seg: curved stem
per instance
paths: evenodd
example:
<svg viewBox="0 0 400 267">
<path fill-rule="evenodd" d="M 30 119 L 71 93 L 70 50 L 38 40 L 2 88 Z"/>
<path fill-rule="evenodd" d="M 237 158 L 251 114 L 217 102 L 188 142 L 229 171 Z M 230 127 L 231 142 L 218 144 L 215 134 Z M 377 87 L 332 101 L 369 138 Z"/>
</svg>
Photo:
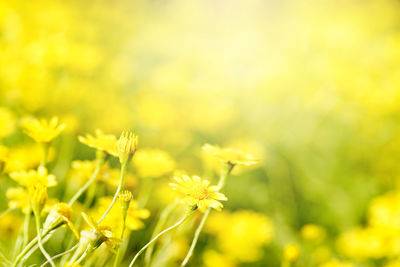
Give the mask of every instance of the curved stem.
<svg viewBox="0 0 400 267">
<path fill-rule="evenodd" d="M 25 255 L 29 254 L 28 252 L 33 248 L 38 241 L 38 236 L 37 236 L 28 243 L 24 248 L 18 255 L 15 259 L 12 265 L 12 267 L 18 266 L 17 265 L 25 256 Z M 51 231 L 47 231 L 43 233 L 42 232 L 42 237 L 46 237 L 50 232 Z"/>
<path fill-rule="evenodd" d="M 185 267 L 188 262 L 193 254 L 194 250 L 201 232 L 204 226 L 205 222 L 206 221 L 211 210 L 211 208 L 208 208 L 204 214 L 200 223 L 195 232 L 195 234 L 189 250 L 184 260 L 181 265 L 181 267 Z"/>
<path fill-rule="evenodd" d="M 44 248 L 42 244 L 41 234 L 40 227 L 41 229 L 40 216 L 37 211 L 36 213 L 35 211 L 36 227 L 38 239 L 38 244 L 40 249 L 42 253 L 50 263 L 53 266 L 51 267 L 56 267 L 54 263 L 51 258 L 51 257 Z"/>
<path fill-rule="evenodd" d="M 70 249 L 54 256 L 51 259 L 53 260 L 57 258 L 67 254 L 71 252 L 76 249 L 79 245 L 79 243 L 78 243 Z M 48 259 L 47 261 L 43 263 L 40 267 L 44 267 L 47 263 L 49 263 Z"/>
<path fill-rule="evenodd" d="M 164 230 L 158 234 L 141 249 L 139 251 L 134 257 L 131 262 L 129 266 L 130 267 L 132 267 L 136 260 L 144 250 L 157 240 L 160 237 L 166 233 L 174 229 L 182 224 L 194 211 L 195 210 L 189 210 L 184 216 L 183 218 L 173 225 L 168 228 Z"/>
<path fill-rule="evenodd" d="M 103 161 L 98 160 L 96 166 L 96 168 L 94 172 L 90 178 L 75 194 L 71 199 L 68 204 L 70 206 L 72 206 L 77 199 L 83 194 L 96 179 L 98 175 L 103 164 Z"/>
<path fill-rule="evenodd" d="M 112 201 L 107 209 L 102 216 L 98 221 L 97 223 L 99 223 L 104 219 L 115 203 L 118 196 L 123 186 L 124 182 L 125 175 L 127 164 L 128 163 L 123 163 L 121 166 L 121 171 L 119 184 L 117 189 L 112 200 Z"/>
<path fill-rule="evenodd" d="M 152 234 L 151 238 L 154 238 L 158 232 L 160 232 L 166 221 L 171 213 L 177 205 L 179 203 L 176 201 L 169 205 L 161 212 L 160 217 L 156 225 Z M 145 262 L 146 266 L 149 266 L 151 261 L 151 257 L 153 252 L 155 243 L 154 243 L 150 245 L 145 254 Z"/>
</svg>

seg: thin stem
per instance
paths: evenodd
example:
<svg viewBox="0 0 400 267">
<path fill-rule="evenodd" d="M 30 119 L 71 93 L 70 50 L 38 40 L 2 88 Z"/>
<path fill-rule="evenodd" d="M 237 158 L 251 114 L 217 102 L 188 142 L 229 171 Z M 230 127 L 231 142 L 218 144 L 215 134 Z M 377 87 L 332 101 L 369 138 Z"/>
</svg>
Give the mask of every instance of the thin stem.
<svg viewBox="0 0 400 267">
<path fill-rule="evenodd" d="M 71 199 L 68 204 L 70 206 L 72 206 L 77 199 L 83 194 L 96 179 L 98 175 L 103 164 L 103 161 L 97 160 L 96 167 L 95 171 L 94 172 L 90 178 L 75 194 Z"/>
<path fill-rule="evenodd" d="M 40 166 L 45 167 L 47 162 L 48 152 L 50 145 L 50 143 L 42 143 L 43 151 L 43 156 L 42 160 L 40 164 Z"/>
<path fill-rule="evenodd" d="M 35 210 L 36 227 L 38 239 L 38 244 L 41 251 L 46 258 L 50 263 L 53 266 L 51 267 L 56 267 L 53 261 L 52 261 L 51 257 L 44 248 L 42 244 L 41 234 L 40 227 L 41 229 L 40 217 L 39 212 Z"/>
<path fill-rule="evenodd" d="M 160 237 L 166 233 L 174 229 L 182 224 L 194 211 L 195 210 L 189 210 L 189 211 L 185 213 L 184 217 L 176 223 L 168 228 L 164 230 L 158 234 L 141 249 L 139 251 L 134 257 L 129 266 L 130 267 L 132 267 L 136 260 L 144 250 L 157 240 Z"/>
<path fill-rule="evenodd" d="M 99 223 L 104 219 L 115 203 L 118 196 L 123 186 L 124 182 L 125 175 L 127 164 L 126 162 L 121 165 L 121 171 L 119 184 L 117 189 L 115 193 L 112 201 L 107 209 L 102 216 L 98 221 L 97 223 Z"/>
<path fill-rule="evenodd" d="M 205 222 L 206 221 L 211 210 L 211 208 L 208 208 L 204 214 L 200 223 L 195 232 L 195 234 L 189 250 L 184 260 L 181 265 L 181 267 L 185 267 L 188 262 L 193 254 L 194 250 L 201 232 L 204 226 Z"/>
<path fill-rule="evenodd" d="M 29 237 L 29 228 L 31 212 L 31 206 L 29 202 L 28 205 L 28 209 L 26 214 L 25 215 L 24 224 L 23 243 L 23 247 L 26 247 L 27 243 L 28 245 Z"/>
<path fill-rule="evenodd" d="M 79 245 L 79 243 L 78 243 L 70 249 L 54 256 L 51 259 L 53 260 L 57 258 L 67 254 L 71 252 L 76 249 Z M 49 263 L 48 259 L 47 261 L 43 263 L 40 267 L 43 267 Z"/>
<path fill-rule="evenodd" d="M 112 266 L 117 267 L 118 265 L 120 260 L 121 254 L 121 245 L 119 245 L 117 249 L 117 253 L 114 263 L 114 265 Z M 121 235 L 121 239 L 122 241 L 124 236 L 126 225 L 126 210 L 124 213 L 124 217 L 122 229 Z"/>
<path fill-rule="evenodd" d="M 18 266 L 17 265 L 23 258 L 35 245 L 38 241 L 38 236 L 37 236 L 28 243 L 24 248 L 21 253 L 20 252 L 14 261 L 12 265 L 12 267 Z M 47 231 L 43 233 L 42 232 L 42 237 L 45 237 L 51 231 Z"/>
<path fill-rule="evenodd" d="M 174 210 L 178 203 L 177 201 L 176 201 L 169 205 L 161 212 L 160 217 L 156 225 L 152 234 L 151 238 L 153 238 L 158 234 L 156 233 L 160 232 L 166 221 L 173 210 Z M 150 245 L 145 254 L 145 262 L 146 266 L 149 266 L 151 261 L 151 257 L 153 252 L 155 243 L 154 243 Z"/>
</svg>

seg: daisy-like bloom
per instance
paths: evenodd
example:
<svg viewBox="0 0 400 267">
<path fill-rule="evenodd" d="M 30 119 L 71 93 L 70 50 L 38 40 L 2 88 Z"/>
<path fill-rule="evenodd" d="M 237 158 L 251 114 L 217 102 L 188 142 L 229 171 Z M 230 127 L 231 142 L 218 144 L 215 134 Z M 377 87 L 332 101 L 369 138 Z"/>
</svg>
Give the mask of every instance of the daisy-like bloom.
<svg viewBox="0 0 400 267">
<path fill-rule="evenodd" d="M 8 188 L 6 192 L 6 196 L 9 200 L 8 205 L 9 208 L 14 209 L 19 208 L 24 212 L 22 213 L 27 213 L 28 211 L 29 198 L 28 191 L 22 187 L 10 187 L 12 188 Z"/>
<path fill-rule="evenodd" d="M 21 126 L 24 132 L 38 143 L 49 143 L 55 138 L 65 129 L 66 125 L 64 124 L 59 124 L 57 117 L 53 117 L 48 121 L 44 119 L 39 120 L 35 118 L 27 118 L 22 121 Z"/>
<path fill-rule="evenodd" d="M 208 144 L 204 144 L 206 145 L 203 145 L 202 150 L 208 154 L 212 155 L 225 163 L 226 163 L 232 166 L 239 165 L 250 166 L 258 163 L 258 161 L 250 154 L 245 153 L 242 151 L 238 149 L 228 148 L 222 148 Z"/>
<path fill-rule="evenodd" d="M 41 184 L 47 187 L 52 187 L 58 184 L 57 183 L 55 176 L 51 174 L 48 174 L 47 168 L 43 166 L 39 166 L 37 170 L 22 171 L 18 172 L 14 172 L 10 174 L 10 177 L 21 185 L 22 185 L 28 188 L 37 184 Z"/>
<path fill-rule="evenodd" d="M 83 136 L 78 136 L 78 140 L 82 143 L 90 147 L 104 152 L 108 154 L 113 156 L 118 157 L 118 153 L 116 149 L 116 146 L 117 140 L 115 136 L 110 134 L 105 134 L 99 129 L 98 128 L 95 132 L 95 136 L 88 134 L 87 133 L 85 137 Z"/>
<path fill-rule="evenodd" d="M 79 235 L 78 232 L 72 223 L 71 218 L 72 209 L 71 208 L 67 203 L 63 203 L 62 202 L 55 204 L 51 209 L 45 221 L 43 226 L 43 230 L 44 232 L 48 232 L 53 230 L 59 227 L 64 225 L 68 225 L 77 238 L 79 239 Z"/>
<path fill-rule="evenodd" d="M 136 151 L 138 143 L 138 136 L 131 132 L 124 132 L 126 131 L 122 132 L 120 137 L 117 142 L 116 146 L 120 160 L 121 163 L 126 163 L 133 155 Z"/>
<path fill-rule="evenodd" d="M 217 210 L 221 210 L 223 206 L 220 201 L 226 201 L 227 199 L 225 195 L 218 192 L 218 188 L 215 186 L 210 186 L 210 182 L 206 180 L 201 180 L 201 178 L 197 176 L 190 177 L 186 175 L 182 175 L 181 177 L 174 177 L 174 180 L 178 183 L 172 183 L 168 184 L 172 187 L 172 189 L 182 196 L 182 201 L 192 207 L 197 207 L 200 211 L 205 212 L 209 206 Z"/>
<path fill-rule="evenodd" d="M 108 248 L 115 253 L 115 248 L 117 244 L 123 242 L 119 239 L 114 237 L 113 230 L 112 232 L 111 227 L 104 225 L 100 225 L 96 223 L 93 219 L 83 212 L 82 211 L 82 215 L 85 220 L 91 228 L 90 232 L 94 234 L 95 238 L 89 243 L 89 250 L 93 250 L 100 246 L 104 242 Z"/>
</svg>

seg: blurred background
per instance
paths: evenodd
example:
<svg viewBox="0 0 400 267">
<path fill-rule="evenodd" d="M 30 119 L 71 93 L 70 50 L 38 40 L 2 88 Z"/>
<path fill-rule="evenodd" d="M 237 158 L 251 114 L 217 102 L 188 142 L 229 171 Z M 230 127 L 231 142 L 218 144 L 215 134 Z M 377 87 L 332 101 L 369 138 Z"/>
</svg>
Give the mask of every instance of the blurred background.
<svg viewBox="0 0 400 267">
<path fill-rule="evenodd" d="M 55 149 L 50 169 L 65 186 L 72 159 L 93 159 L 93 151 L 78 143 L 76 136 L 99 129 L 118 135 L 122 130 L 131 129 L 139 135 L 139 148 L 156 148 L 164 150 L 174 159 L 176 168 L 193 174 L 206 175 L 212 169 L 201 153 L 201 146 L 206 143 L 239 148 L 257 157 L 261 162 L 256 167 L 237 169 L 227 183 L 224 194 L 229 198 L 222 213 L 213 212 L 196 250 L 192 266 L 280 266 L 284 247 L 291 242 L 297 244 L 301 252 L 295 266 L 400 266 L 400 195 L 399 184 L 400 164 L 400 2 L 396 0 L 283 1 L 263 0 L 218 0 L 186 1 L 182 0 L 46 1 L 2 0 L 0 4 L 0 134 L 2 144 L 13 149 L 16 158 L 29 154 L 15 169 L 35 166 L 33 142 L 18 130 L 18 119 L 31 115 L 48 118 L 56 114 L 68 127 L 54 145 Z M 127 253 L 129 259 L 148 240 L 161 207 L 159 198 L 156 194 L 148 206 L 152 213 L 144 228 L 131 235 L 144 239 L 131 243 Z M 19 234 L 14 223 L 23 215 L 13 212 L 0 220 L 0 244 L 6 251 L 11 237 Z M 176 259 L 183 258 L 194 231 L 188 226 L 182 239 L 173 249 Z M 0 202 L 1 211 L 7 208 L 5 192 L 11 182 L 3 175 Z M 172 175 L 165 175 L 159 181 L 166 184 Z M 55 197 L 65 190 L 61 187 L 53 191 Z M 307 232 L 303 226 L 314 225 Z M 55 244 L 53 253 L 61 250 Z"/>
</svg>

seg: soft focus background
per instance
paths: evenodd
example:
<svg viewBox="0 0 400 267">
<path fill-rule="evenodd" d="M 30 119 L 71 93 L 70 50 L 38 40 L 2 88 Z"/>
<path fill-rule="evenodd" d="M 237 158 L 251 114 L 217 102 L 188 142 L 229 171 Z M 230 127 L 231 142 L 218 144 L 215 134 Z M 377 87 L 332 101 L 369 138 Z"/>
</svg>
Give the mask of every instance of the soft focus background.
<svg viewBox="0 0 400 267">
<path fill-rule="evenodd" d="M 68 127 L 55 143 L 50 171 L 56 175 L 60 185 L 49 193 L 55 197 L 64 194 L 71 175 L 71 161 L 93 159 L 93 151 L 78 142 L 76 136 L 99 129 L 118 135 L 122 130 L 131 129 L 139 135 L 139 148 L 161 148 L 174 158 L 176 169 L 203 176 L 212 173 L 212 167 L 204 160 L 200 148 L 205 143 L 240 148 L 261 160 L 256 167 L 237 169 L 229 179 L 224 191 L 228 198 L 223 213 L 213 212 L 201 237 L 191 266 L 280 266 L 284 246 L 296 243 L 301 251 L 297 266 L 400 266 L 400 194 L 399 185 L 400 163 L 400 2 L 396 0 L 353 0 L 331 1 L 216 0 L 190 1 L 179 0 L 49 1 L 1 0 L 0 8 L 0 140 L 19 161 L 11 170 L 36 167 L 39 161 L 33 142 L 18 129 L 18 120 L 29 115 L 47 118 L 56 114 Z M 167 192 L 159 189 L 170 180 L 172 173 L 158 178 L 147 206 L 152 215 L 141 230 L 132 232 L 127 259 L 148 241 Z M 184 257 L 199 217 L 195 217 L 182 231 L 181 238 L 170 243 L 167 254 L 172 260 L 165 266 L 172 266 Z M 21 213 L 13 212 L 0 219 L 0 248 L 9 251 L 20 228 L 15 225 L 24 218 Z M 5 191 L 12 183 L 4 174 L 0 181 L 0 209 L 6 210 Z M 64 250 L 60 235 L 48 250 L 52 255 Z M 138 175 L 133 169 L 132 189 L 140 183 Z"/>
</svg>

